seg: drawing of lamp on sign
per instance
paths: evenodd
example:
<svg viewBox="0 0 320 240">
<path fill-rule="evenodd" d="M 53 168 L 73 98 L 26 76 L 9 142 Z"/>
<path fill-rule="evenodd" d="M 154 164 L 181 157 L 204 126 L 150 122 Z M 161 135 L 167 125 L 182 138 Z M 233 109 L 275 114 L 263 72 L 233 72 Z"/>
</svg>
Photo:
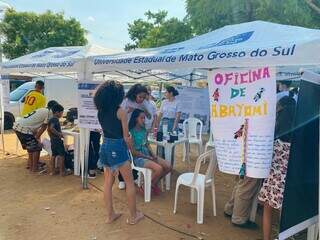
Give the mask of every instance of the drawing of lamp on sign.
<svg viewBox="0 0 320 240">
<path fill-rule="evenodd" d="M 243 179 L 246 174 L 246 168 L 247 150 L 247 146 L 248 128 L 248 124 L 249 120 L 247 119 L 245 119 L 245 123 L 242 125 L 238 131 L 234 133 L 234 138 L 237 139 L 242 138 L 242 142 L 241 161 L 241 165 L 239 173 L 240 179 Z"/>
</svg>

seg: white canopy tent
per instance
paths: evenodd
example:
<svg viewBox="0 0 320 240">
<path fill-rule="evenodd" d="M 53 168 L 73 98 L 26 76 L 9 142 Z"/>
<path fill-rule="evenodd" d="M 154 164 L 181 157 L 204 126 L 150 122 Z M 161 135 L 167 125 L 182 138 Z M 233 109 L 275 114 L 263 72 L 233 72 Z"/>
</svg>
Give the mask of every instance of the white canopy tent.
<svg viewBox="0 0 320 240">
<path fill-rule="evenodd" d="M 310 29 L 300 27 L 283 25 L 260 21 L 256 21 L 240 24 L 227 26 L 206 34 L 198 36 L 186 41 L 157 48 L 147 49 L 139 49 L 135 51 L 126 52 L 115 54 L 88 57 L 87 69 L 88 73 L 93 74 L 109 73 L 110 74 L 120 74 L 140 71 L 145 72 L 153 70 L 170 71 L 180 69 L 200 69 L 210 71 L 215 68 L 233 68 L 271 66 L 277 67 L 283 78 L 295 79 L 300 77 L 299 69 L 304 66 L 310 67 L 314 70 L 320 66 L 320 45 L 320 30 Z M 286 70 L 287 68 L 294 72 L 291 76 Z"/>
<path fill-rule="evenodd" d="M 162 47 L 149 49 L 141 49 L 133 51 L 109 55 L 95 56 L 90 57 L 87 65 L 89 73 L 99 73 L 111 71 L 148 70 L 154 69 L 163 70 L 168 70 L 186 68 L 197 68 L 204 69 L 234 67 L 263 66 L 263 65 L 274 66 L 311 65 L 317 65 L 320 61 L 320 54 L 314 54 L 320 51 L 320 30 L 308 29 L 300 27 L 283 25 L 260 21 L 255 21 L 241 24 L 227 26 L 206 34 L 198 36 L 186 41 Z"/>
<path fill-rule="evenodd" d="M 158 71 L 158 73 L 180 71 L 188 69 L 195 69 L 203 72 L 215 68 L 234 68 L 243 67 L 276 66 L 281 67 L 281 73 L 286 74 L 286 68 L 295 73 L 293 77 L 289 75 L 288 78 L 298 78 L 297 74 L 301 66 L 320 66 L 320 55 L 315 53 L 320 51 L 320 30 L 278 24 L 260 21 L 239 24 L 227 26 L 206 34 L 198 36 L 186 41 L 157 48 L 145 49 L 106 55 L 94 56 L 89 57 L 87 63 L 87 74 L 92 76 L 100 74 L 117 75 L 123 75 L 138 80 L 140 75 L 151 74 Z"/>
<path fill-rule="evenodd" d="M 1 75 L 12 74 L 30 74 L 32 75 L 37 74 L 41 75 L 56 74 L 68 74 L 75 73 L 77 74 L 82 73 L 86 70 L 85 66 L 87 57 L 94 56 L 100 54 L 112 54 L 117 52 L 117 50 L 104 48 L 96 45 L 90 45 L 86 46 L 58 47 L 53 47 L 44 49 L 9 61 L 2 63 L 1 68 Z"/>
<path fill-rule="evenodd" d="M 90 45 L 86 46 L 58 47 L 48 48 L 2 63 L 1 68 L 1 75 L 27 75 L 41 77 L 47 77 L 56 75 L 70 77 L 80 81 L 91 79 L 93 79 L 93 75 L 85 70 L 87 70 L 86 64 L 89 57 L 103 55 L 119 53 L 120 50 L 110 49 L 95 45 Z M 95 76 L 95 80 L 108 79 L 125 80 L 126 78 L 132 80 L 165 81 L 180 80 L 189 81 L 193 74 L 193 80 L 205 79 L 207 77 L 201 73 L 196 72 L 192 69 L 185 69 L 183 70 L 169 72 L 159 71 L 131 71 L 127 73 L 121 73 L 108 75 L 108 72 L 99 77 Z M 81 131 L 81 151 L 82 149 L 81 160 L 82 165 L 87 166 L 84 160 L 86 145 L 89 140 L 89 133 L 86 131 Z M 84 166 L 82 173 L 82 177 L 84 176 L 85 168 Z M 84 181 L 84 187 L 86 187 L 86 181 Z"/>
<path fill-rule="evenodd" d="M 1 68 L 1 75 L 16 75 L 23 74 L 21 75 L 41 76 L 43 77 L 55 75 L 70 76 L 76 80 L 81 81 L 89 78 L 86 71 L 86 60 L 88 57 L 100 54 L 112 54 L 119 51 L 112 49 L 105 48 L 95 45 L 90 45 L 86 46 L 60 47 L 53 47 L 45 49 L 2 63 Z M 81 145 L 85 143 L 88 136 L 83 135 L 87 133 L 82 131 L 80 135 L 80 140 L 81 149 L 85 149 L 85 147 Z M 81 154 L 80 162 L 84 165 L 85 161 L 84 154 Z M 85 169 L 82 167 L 82 178 L 84 175 Z"/>
</svg>

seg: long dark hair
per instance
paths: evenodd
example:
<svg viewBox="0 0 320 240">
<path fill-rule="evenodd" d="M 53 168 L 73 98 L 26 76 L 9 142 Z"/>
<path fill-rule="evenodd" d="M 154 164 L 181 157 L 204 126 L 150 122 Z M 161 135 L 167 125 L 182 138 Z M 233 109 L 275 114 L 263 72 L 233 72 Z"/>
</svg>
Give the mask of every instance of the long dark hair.
<svg viewBox="0 0 320 240">
<path fill-rule="evenodd" d="M 172 94 L 174 97 L 179 95 L 179 92 L 172 86 L 167 86 L 166 88 L 167 92 L 172 93 Z"/>
<path fill-rule="evenodd" d="M 117 109 L 122 102 L 124 97 L 124 90 L 123 85 L 116 81 L 111 80 L 113 81 L 107 81 L 99 86 L 95 94 L 94 99 L 94 103 L 98 111 L 113 111 Z"/>
<path fill-rule="evenodd" d="M 129 90 L 126 95 L 126 99 L 127 98 L 133 102 L 137 101 L 136 100 L 137 95 L 141 93 L 144 93 L 148 94 L 148 91 L 146 87 L 140 84 L 136 84 L 132 86 Z"/>
<path fill-rule="evenodd" d="M 133 130 L 131 129 L 135 128 L 137 120 L 137 119 L 141 113 L 144 113 L 144 111 L 140 109 L 136 109 L 132 112 L 131 117 L 129 121 L 129 130 Z"/>
</svg>

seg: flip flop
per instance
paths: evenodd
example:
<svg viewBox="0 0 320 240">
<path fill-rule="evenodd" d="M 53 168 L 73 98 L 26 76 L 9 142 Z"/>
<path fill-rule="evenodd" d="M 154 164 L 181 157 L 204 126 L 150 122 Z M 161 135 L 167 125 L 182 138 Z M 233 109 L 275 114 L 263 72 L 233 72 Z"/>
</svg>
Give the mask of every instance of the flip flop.
<svg viewBox="0 0 320 240">
<path fill-rule="evenodd" d="M 114 214 L 110 221 L 107 221 L 106 219 L 106 224 L 110 224 L 115 221 L 123 215 L 120 213 L 114 213 Z"/>
<path fill-rule="evenodd" d="M 130 218 L 132 219 L 127 219 L 127 224 L 131 225 L 135 225 L 136 224 L 141 220 L 144 218 L 144 214 L 142 212 L 138 211 L 136 214 L 136 217 L 134 219 Z"/>
</svg>

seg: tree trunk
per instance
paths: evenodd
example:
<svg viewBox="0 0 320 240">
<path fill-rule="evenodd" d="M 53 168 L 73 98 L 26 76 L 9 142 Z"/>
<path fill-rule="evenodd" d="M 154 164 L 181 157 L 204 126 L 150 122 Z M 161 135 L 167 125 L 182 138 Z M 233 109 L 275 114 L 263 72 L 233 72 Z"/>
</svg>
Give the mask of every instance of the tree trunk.
<svg viewBox="0 0 320 240">
<path fill-rule="evenodd" d="M 305 0 L 306 2 L 309 6 L 311 8 L 319 14 L 320 14 L 320 7 L 317 6 L 313 1 L 314 0 Z"/>
</svg>

